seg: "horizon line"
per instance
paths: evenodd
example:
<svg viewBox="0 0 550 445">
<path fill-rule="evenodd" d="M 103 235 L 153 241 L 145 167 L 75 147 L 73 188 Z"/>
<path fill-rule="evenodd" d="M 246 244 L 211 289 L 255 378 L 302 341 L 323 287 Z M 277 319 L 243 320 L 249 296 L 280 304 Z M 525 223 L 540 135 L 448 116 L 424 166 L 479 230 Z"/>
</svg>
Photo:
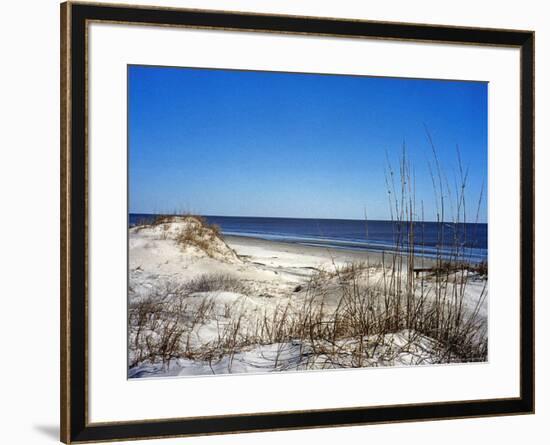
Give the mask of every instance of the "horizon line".
<svg viewBox="0 0 550 445">
<path fill-rule="evenodd" d="M 363 221 L 367 222 L 371 221 L 382 222 L 399 222 L 399 220 L 386 219 L 350 218 L 337 218 L 315 217 L 299 217 L 279 216 L 275 216 L 227 215 L 201 214 L 188 212 L 177 212 L 173 213 L 167 212 L 128 212 L 128 215 L 148 215 L 155 216 L 159 215 L 174 216 L 191 216 L 212 217 L 235 218 L 254 218 L 277 219 L 281 219 L 328 220 L 355 221 Z M 435 223 L 450 224 L 488 224 L 488 222 L 462 221 L 457 222 L 453 221 L 444 221 L 422 220 L 413 220 L 413 222 Z M 400 222 L 409 223 L 408 219 Z"/>
</svg>

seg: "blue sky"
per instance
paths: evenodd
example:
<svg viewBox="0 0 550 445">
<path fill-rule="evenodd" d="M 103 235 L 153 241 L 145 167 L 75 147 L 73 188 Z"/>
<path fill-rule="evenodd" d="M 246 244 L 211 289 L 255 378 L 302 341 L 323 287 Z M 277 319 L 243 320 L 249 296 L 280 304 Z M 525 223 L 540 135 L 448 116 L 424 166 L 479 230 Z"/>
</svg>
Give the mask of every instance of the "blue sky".
<svg viewBox="0 0 550 445">
<path fill-rule="evenodd" d="M 387 155 L 396 170 L 404 144 L 415 173 L 417 205 L 424 204 L 424 220 L 436 220 L 434 197 L 428 163 L 434 160 L 426 132 L 427 127 L 437 148 L 440 163 L 453 189 L 458 168 L 456 148 L 458 144 L 463 166 L 469 171 L 467 194 L 469 220 L 475 220 L 480 191 L 487 178 L 487 83 L 349 76 L 134 66 L 129 66 L 129 206 L 131 214 L 184 211 L 207 215 L 363 219 L 366 211 L 369 219 L 389 219 L 390 213 L 384 175 L 387 170 Z M 486 199 L 483 199 L 479 222 L 486 222 Z"/>
</svg>

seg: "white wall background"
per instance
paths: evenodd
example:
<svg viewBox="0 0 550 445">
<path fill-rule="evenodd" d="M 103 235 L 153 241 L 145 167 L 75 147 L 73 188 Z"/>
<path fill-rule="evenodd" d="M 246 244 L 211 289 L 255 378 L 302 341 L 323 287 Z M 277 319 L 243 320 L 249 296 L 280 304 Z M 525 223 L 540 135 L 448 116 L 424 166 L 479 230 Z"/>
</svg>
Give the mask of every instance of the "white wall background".
<svg viewBox="0 0 550 445">
<path fill-rule="evenodd" d="M 3 6 L 0 45 L 0 318 L 0 400 L 2 415 L 1 442 L 8 444 L 44 444 L 57 442 L 59 401 L 58 304 L 59 226 L 59 9 L 57 0 L 28 0 L 24 2 L 8 2 Z M 550 68 L 550 14 L 545 9 L 545 2 L 526 0 L 520 2 L 463 0 L 458 3 L 423 0 L 388 0 L 381 2 L 302 0 L 232 0 L 135 0 L 131 3 L 187 7 L 414 22 L 529 29 L 536 30 L 537 119 L 537 262 L 539 273 L 550 265 L 546 247 L 550 246 L 546 220 L 550 210 L 545 191 L 550 190 L 549 159 L 550 132 L 547 123 L 550 118 L 549 90 Z M 545 319 L 550 310 L 548 282 L 543 282 L 544 272 L 537 281 L 537 415 L 525 416 L 445 421 L 208 437 L 154 441 L 149 443 L 219 444 L 276 443 L 379 443 L 442 444 L 487 443 L 510 444 L 525 443 L 548 444 L 550 415 L 550 360 L 547 355 L 550 324 Z"/>
</svg>

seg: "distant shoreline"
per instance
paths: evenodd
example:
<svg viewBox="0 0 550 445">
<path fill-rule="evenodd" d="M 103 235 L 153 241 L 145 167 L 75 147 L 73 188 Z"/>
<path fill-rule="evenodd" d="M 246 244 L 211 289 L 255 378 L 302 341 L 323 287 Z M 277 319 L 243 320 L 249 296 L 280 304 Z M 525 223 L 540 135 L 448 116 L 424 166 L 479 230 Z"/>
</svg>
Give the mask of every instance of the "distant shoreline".
<svg viewBox="0 0 550 445">
<path fill-rule="evenodd" d="M 414 231 L 412 253 L 416 257 L 433 260 L 438 258 L 448 261 L 456 261 L 458 254 L 459 260 L 473 264 L 487 261 L 487 226 L 483 224 L 444 224 L 415 222 L 414 226 L 393 221 L 319 220 L 314 219 L 254 217 L 229 217 L 201 216 L 210 224 L 216 226 L 224 237 L 236 237 L 256 239 L 306 247 L 315 247 L 337 251 L 366 252 L 380 256 L 384 253 L 392 254 L 408 255 L 409 230 Z M 130 214 L 130 227 L 145 224 L 154 220 L 153 215 Z"/>
<path fill-rule="evenodd" d="M 328 246 L 315 246 L 293 242 L 276 241 L 247 236 L 223 235 L 223 238 L 232 249 L 239 255 L 251 248 L 256 248 L 272 252 L 275 254 L 278 252 L 297 255 L 306 255 L 316 257 L 326 260 L 333 260 L 338 263 L 366 262 L 376 265 L 381 264 L 384 260 L 389 266 L 395 253 L 389 250 L 382 252 L 365 250 L 350 249 Z M 436 260 L 432 258 L 419 256 L 415 256 L 415 265 L 419 267 L 423 266 L 427 267 L 431 267 L 436 264 Z"/>
</svg>

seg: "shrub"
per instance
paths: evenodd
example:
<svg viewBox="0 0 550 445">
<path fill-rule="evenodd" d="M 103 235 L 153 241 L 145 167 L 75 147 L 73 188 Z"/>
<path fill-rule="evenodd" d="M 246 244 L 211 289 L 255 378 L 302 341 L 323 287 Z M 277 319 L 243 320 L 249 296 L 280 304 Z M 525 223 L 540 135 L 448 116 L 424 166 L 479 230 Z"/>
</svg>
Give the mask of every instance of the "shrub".
<svg viewBox="0 0 550 445">
<path fill-rule="evenodd" d="M 188 293 L 201 292 L 224 291 L 243 292 L 247 288 L 243 285 L 242 281 L 228 274 L 204 274 L 184 284 L 185 288 Z"/>
</svg>

